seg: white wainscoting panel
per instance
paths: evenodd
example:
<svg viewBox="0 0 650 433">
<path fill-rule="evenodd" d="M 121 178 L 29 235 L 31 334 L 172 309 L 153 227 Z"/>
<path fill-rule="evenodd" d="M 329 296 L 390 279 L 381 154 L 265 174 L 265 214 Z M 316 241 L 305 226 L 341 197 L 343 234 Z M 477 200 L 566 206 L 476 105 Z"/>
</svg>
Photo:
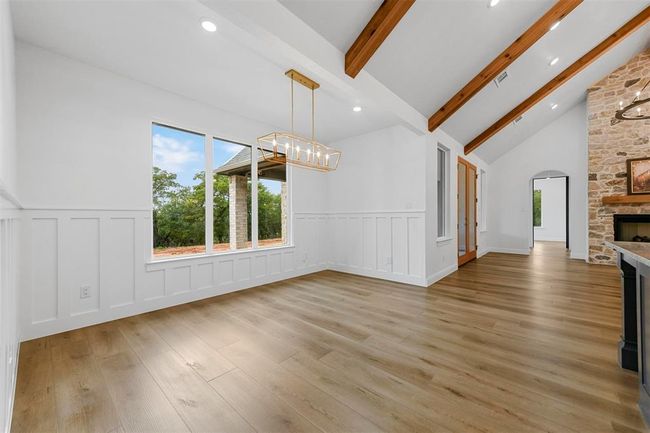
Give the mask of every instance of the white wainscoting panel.
<svg viewBox="0 0 650 433">
<path fill-rule="evenodd" d="M 327 239 L 328 217 L 324 215 L 295 215 L 293 223 L 295 246 L 263 249 L 159 261 L 150 261 L 151 241 L 150 212 L 143 210 L 22 210 L 24 244 L 23 258 L 25 263 L 24 294 L 21 298 L 20 313 L 22 339 L 26 340 L 238 290 L 317 271 L 327 268 Z M 87 292 L 88 297 L 82 297 L 82 292 Z"/>
<path fill-rule="evenodd" d="M 19 346 L 19 336 L 17 324 L 17 303 L 19 258 L 20 244 L 19 240 L 21 223 L 17 210 L 1 209 L 0 214 L 0 431 L 9 433 L 15 391 Z M 47 316 L 52 311 L 43 311 L 42 315 Z M 0 196 L 0 205 L 2 201 Z"/>
<path fill-rule="evenodd" d="M 329 238 L 334 244 L 330 246 L 334 253 L 330 255 L 330 268 L 334 270 L 396 281 L 423 286 L 427 285 L 425 273 L 425 215 L 424 211 L 409 211 L 405 212 L 343 213 L 330 214 L 328 218 L 331 229 Z"/>
<path fill-rule="evenodd" d="M 142 210 L 23 210 L 23 222 L 25 277 L 25 291 L 20 308 L 22 339 L 30 339 L 255 286 L 329 268 L 335 270 L 424 286 L 426 285 L 424 258 L 424 211 L 399 212 L 295 214 L 292 222 L 294 246 L 234 252 L 156 261 L 150 261 L 151 241 L 150 212 Z"/>
</svg>

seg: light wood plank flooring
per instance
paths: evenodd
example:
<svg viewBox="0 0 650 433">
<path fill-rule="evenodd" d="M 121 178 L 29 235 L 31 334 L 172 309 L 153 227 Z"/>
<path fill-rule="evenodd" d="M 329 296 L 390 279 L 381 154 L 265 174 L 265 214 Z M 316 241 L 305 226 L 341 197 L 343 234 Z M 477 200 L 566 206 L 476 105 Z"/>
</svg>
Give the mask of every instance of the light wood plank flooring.
<svg viewBox="0 0 650 433">
<path fill-rule="evenodd" d="M 324 272 L 223 296 L 23 343 L 12 428 L 13 432 L 347 432 L 629 432 L 646 431 L 637 407 L 637 376 L 616 366 L 616 350 L 620 324 L 619 278 L 615 268 L 568 260 L 560 244 L 538 243 L 531 257 L 490 253 L 427 289 L 333 272 Z"/>
</svg>

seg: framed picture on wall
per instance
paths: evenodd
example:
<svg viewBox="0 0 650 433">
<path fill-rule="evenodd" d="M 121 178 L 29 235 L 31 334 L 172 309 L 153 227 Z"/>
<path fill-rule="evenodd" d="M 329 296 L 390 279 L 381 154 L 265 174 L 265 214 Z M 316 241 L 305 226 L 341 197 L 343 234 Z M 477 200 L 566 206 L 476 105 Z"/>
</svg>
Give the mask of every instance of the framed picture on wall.
<svg viewBox="0 0 650 433">
<path fill-rule="evenodd" d="M 628 194 L 650 194 L 650 157 L 643 157 L 645 158 L 627 159 L 627 184 Z"/>
</svg>

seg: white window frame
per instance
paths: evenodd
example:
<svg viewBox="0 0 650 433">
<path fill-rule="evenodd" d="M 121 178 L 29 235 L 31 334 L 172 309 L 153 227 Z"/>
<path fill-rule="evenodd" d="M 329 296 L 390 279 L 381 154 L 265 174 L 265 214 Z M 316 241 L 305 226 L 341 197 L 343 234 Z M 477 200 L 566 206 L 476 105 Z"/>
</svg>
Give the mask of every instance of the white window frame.
<svg viewBox="0 0 650 433">
<path fill-rule="evenodd" d="M 480 231 L 483 232 L 487 231 L 487 187 L 487 175 L 486 170 L 480 169 L 480 194 L 479 198 L 480 212 Z"/>
<path fill-rule="evenodd" d="M 450 166 L 451 153 L 449 148 L 438 142 L 436 149 L 436 205 L 437 209 L 436 238 L 437 242 L 443 242 L 451 239 L 450 224 L 451 215 L 450 208 L 450 190 L 451 186 L 450 181 L 451 177 Z M 442 179 L 442 192 L 443 196 L 441 201 L 439 196 L 440 192 L 438 186 L 438 180 L 440 175 L 439 170 L 441 165 L 439 159 L 442 153 L 444 160 L 442 164 L 444 171 Z M 440 223 L 440 218 L 443 219 L 442 225 L 443 233 L 439 233 Z M 443 209 L 440 209 L 440 203 L 442 203 Z"/>
<path fill-rule="evenodd" d="M 258 152 L 258 146 L 256 141 L 251 144 L 246 143 L 246 139 L 230 138 L 220 133 L 204 132 L 204 128 L 194 128 L 179 126 L 174 122 L 164 121 L 154 119 L 149 122 L 150 169 L 153 173 L 153 125 L 157 124 L 161 126 L 204 136 L 204 155 L 206 179 L 205 196 L 205 253 L 197 254 L 162 257 L 153 257 L 153 215 L 151 215 L 149 230 L 150 234 L 149 263 L 155 263 L 179 260 L 194 259 L 207 256 L 216 256 L 238 254 L 243 252 L 260 251 L 287 248 L 293 248 L 292 212 L 292 167 L 287 163 L 286 170 L 287 198 L 287 239 L 284 245 L 264 247 L 259 247 L 258 232 L 258 193 L 257 189 L 258 177 L 257 171 L 258 162 L 256 156 Z M 214 139 L 226 141 L 251 147 L 251 239 L 252 247 L 221 252 L 214 252 L 213 245 L 213 182 L 207 182 L 207 174 L 213 170 L 214 152 L 213 143 Z M 153 207 L 153 178 L 150 176 L 150 199 Z"/>
</svg>

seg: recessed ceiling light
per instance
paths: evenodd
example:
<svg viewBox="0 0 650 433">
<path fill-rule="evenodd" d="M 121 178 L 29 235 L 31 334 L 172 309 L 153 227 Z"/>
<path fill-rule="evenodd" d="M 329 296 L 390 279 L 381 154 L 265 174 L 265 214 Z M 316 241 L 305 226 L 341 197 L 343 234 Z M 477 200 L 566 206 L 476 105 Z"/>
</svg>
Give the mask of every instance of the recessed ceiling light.
<svg viewBox="0 0 650 433">
<path fill-rule="evenodd" d="M 492 8 L 492 7 L 496 6 L 499 2 L 501 0 L 490 0 L 488 4 L 488 7 Z"/>
<path fill-rule="evenodd" d="M 204 30 L 210 32 L 216 32 L 217 28 L 217 25 L 213 22 L 209 20 L 205 19 L 204 19 L 202 20 L 201 21 L 201 25 Z"/>
<path fill-rule="evenodd" d="M 560 21 L 556 21 L 550 28 L 550 32 L 551 31 L 555 30 L 560 24 Z"/>
<path fill-rule="evenodd" d="M 551 66 L 555 65 L 559 60 L 559 57 L 556 57 L 550 61 L 549 64 Z"/>
<path fill-rule="evenodd" d="M 554 110 L 559 107 L 558 106 L 558 105 L 559 104 L 555 103 L 551 105 L 551 109 Z"/>
<path fill-rule="evenodd" d="M 358 112 L 362 111 L 362 107 L 358 106 L 354 106 L 353 109 L 354 112 Z"/>
</svg>

